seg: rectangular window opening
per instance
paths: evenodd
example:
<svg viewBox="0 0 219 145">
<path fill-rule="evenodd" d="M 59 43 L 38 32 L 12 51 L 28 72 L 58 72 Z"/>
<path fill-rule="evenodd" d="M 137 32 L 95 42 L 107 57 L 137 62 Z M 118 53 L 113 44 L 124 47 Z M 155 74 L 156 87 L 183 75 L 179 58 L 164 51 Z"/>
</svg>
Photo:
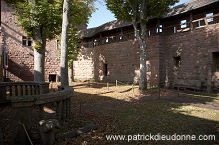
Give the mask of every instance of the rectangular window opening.
<svg viewBox="0 0 219 145">
<path fill-rule="evenodd" d="M 103 66 L 103 70 L 104 76 L 108 76 L 108 64 L 105 63 Z"/>
<path fill-rule="evenodd" d="M 173 30 L 175 34 L 176 32 L 177 34 L 177 27 L 175 25 Z"/>
<path fill-rule="evenodd" d="M 28 46 L 32 46 L 32 41 L 29 37 L 28 40 Z"/>
<path fill-rule="evenodd" d="M 213 52 L 213 72 L 219 72 L 219 52 Z"/>
<path fill-rule="evenodd" d="M 187 20 L 182 20 L 180 26 L 182 29 L 187 27 Z"/>
<path fill-rule="evenodd" d="M 164 26 L 161 25 L 160 24 L 156 30 L 156 33 L 162 33 L 162 29 L 164 29 L 162 27 Z"/>
<path fill-rule="evenodd" d="M 22 45 L 25 46 L 32 46 L 32 39 L 30 38 L 25 37 L 27 36 L 22 36 Z"/>
<path fill-rule="evenodd" d="M 207 22 L 213 22 L 213 17 L 211 18 L 207 18 Z M 210 13 L 206 14 L 206 18 L 207 17 L 213 16 L 213 13 Z"/>
<path fill-rule="evenodd" d="M 148 30 L 148 36 L 151 36 L 151 32 L 152 31 Z"/>
<path fill-rule="evenodd" d="M 49 82 L 57 82 L 57 75 L 55 74 L 49 74 Z"/>
<path fill-rule="evenodd" d="M 174 66 L 177 68 L 179 68 L 181 64 L 181 57 L 179 56 L 175 57 L 174 58 Z"/>
</svg>

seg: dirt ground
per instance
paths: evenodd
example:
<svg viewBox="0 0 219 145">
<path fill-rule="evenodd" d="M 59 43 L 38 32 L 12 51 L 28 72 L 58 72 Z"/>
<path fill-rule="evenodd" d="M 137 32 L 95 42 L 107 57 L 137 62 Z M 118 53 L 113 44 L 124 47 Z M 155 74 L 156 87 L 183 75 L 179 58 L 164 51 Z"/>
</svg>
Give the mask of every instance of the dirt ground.
<svg viewBox="0 0 219 145">
<path fill-rule="evenodd" d="M 142 94 L 134 89 L 133 93 L 133 86 L 125 87 L 121 89 L 124 86 L 113 86 L 109 88 L 105 84 L 97 83 L 75 83 L 70 85 L 73 86 L 75 90 L 74 97 L 75 95 L 77 100 L 73 99 L 72 106 L 72 110 L 75 122 L 77 122 L 77 119 L 78 118 L 86 120 L 90 120 L 90 122 L 97 122 L 99 127 L 98 132 L 105 131 L 103 132 L 111 131 L 117 127 L 121 123 L 114 119 L 108 116 L 100 116 L 95 112 L 97 111 L 106 109 L 119 107 L 136 103 L 142 103 L 146 102 L 161 99 L 159 100 L 164 100 L 172 102 L 181 103 L 185 105 L 190 105 L 208 109 L 219 110 L 219 103 L 217 102 L 204 100 L 190 97 L 178 96 L 179 91 L 173 90 L 161 90 L 159 96 L 159 89 L 153 89 L 153 91 L 149 91 L 143 94 Z M 2 133 L 2 137 L 0 135 L 0 141 L 3 137 L 4 144 L 11 144 L 16 132 L 17 125 L 16 114 L 15 110 L 11 107 L 10 102 L 6 104 L 0 104 L 0 126 Z M 86 141 L 87 136 L 94 136 L 93 139 L 97 141 L 95 144 L 104 144 L 105 140 L 100 138 L 97 134 L 96 139 L 95 138 L 95 131 L 82 135 L 75 140 L 73 144 L 85 144 L 89 141 Z M 79 92 L 80 88 L 90 88 L 98 90 L 95 92 L 87 93 Z M 82 100 L 87 98 L 85 97 L 92 97 L 96 98 L 88 102 Z M 56 144 L 69 144 L 66 140 L 61 142 L 56 142 Z M 53 84 L 49 86 L 53 91 L 55 87 L 56 89 L 57 84 Z M 33 116 L 37 116 L 37 108 L 33 112 Z M 33 122 L 37 123 L 37 117 L 33 117 Z M 75 128 L 79 127 L 79 125 L 73 125 L 69 128 Z M 103 99 L 100 96 L 105 94 L 109 95 Z M 82 101 L 79 103 L 76 101 L 81 100 L 77 98 L 81 98 Z M 37 138 L 33 133 L 32 137 Z M 81 124 L 81 120 L 78 120 Z M 106 119 L 108 121 L 102 121 Z M 32 131 L 36 133 L 36 130 Z M 108 141 L 107 144 L 111 144 Z"/>
</svg>

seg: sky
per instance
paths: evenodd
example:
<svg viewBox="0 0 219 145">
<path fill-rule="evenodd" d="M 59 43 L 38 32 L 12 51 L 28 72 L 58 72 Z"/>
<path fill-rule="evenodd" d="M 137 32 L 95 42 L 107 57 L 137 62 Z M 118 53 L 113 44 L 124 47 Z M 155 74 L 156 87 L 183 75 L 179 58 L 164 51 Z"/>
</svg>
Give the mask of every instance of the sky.
<svg viewBox="0 0 219 145">
<path fill-rule="evenodd" d="M 98 27 L 99 26 L 103 24 L 111 21 L 116 20 L 116 17 L 115 19 L 114 14 L 109 11 L 106 7 L 104 0 L 98 0 L 95 2 L 95 6 L 97 9 L 92 15 L 90 19 L 88 24 L 88 28 Z M 180 0 L 180 2 L 175 4 L 176 5 L 177 5 L 187 2 L 192 0 Z"/>
</svg>

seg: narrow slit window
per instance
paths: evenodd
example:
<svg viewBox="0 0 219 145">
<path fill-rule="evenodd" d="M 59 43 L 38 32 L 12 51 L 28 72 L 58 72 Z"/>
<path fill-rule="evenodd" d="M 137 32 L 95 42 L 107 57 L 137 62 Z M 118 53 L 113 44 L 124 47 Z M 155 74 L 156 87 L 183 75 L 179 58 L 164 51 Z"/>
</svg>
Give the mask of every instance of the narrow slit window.
<svg viewBox="0 0 219 145">
<path fill-rule="evenodd" d="M 151 36 L 151 32 L 152 31 L 148 30 L 148 36 Z"/>
<path fill-rule="evenodd" d="M 108 64 L 105 63 L 103 66 L 104 68 L 103 67 L 104 76 L 108 76 Z"/>
<path fill-rule="evenodd" d="M 26 46 L 27 38 L 28 37 L 22 36 L 22 45 Z"/>
<path fill-rule="evenodd" d="M 177 26 L 174 26 L 173 29 L 174 33 L 177 33 Z"/>
<path fill-rule="evenodd" d="M 214 72 L 219 72 L 219 52 L 215 52 L 211 53 L 213 54 L 213 69 L 212 67 L 213 71 Z"/>
<path fill-rule="evenodd" d="M 105 42 L 108 43 L 109 42 L 109 38 L 107 36 Z"/>
<path fill-rule="evenodd" d="M 174 66 L 177 68 L 179 68 L 181 64 L 181 57 L 179 56 L 175 57 L 174 58 Z"/>
</svg>

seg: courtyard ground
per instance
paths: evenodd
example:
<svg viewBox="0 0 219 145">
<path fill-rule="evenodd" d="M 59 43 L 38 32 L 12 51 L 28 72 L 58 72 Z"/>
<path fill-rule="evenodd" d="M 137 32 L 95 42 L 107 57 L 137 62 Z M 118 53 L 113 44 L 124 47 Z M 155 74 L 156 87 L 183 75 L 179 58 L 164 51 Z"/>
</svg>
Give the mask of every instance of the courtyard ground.
<svg viewBox="0 0 219 145">
<path fill-rule="evenodd" d="M 138 90 L 138 86 L 119 84 L 116 87 L 114 83 L 109 85 L 105 83 L 80 83 L 78 84 L 73 84 L 75 91 L 72 101 L 73 107 L 73 119 L 65 132 L 90 124 L 94 124 L 97 125 L 98 129 L 81 135 L 81 136 L 56 143 L 61 145 L 66 144 L 218 144 L 219 134 L 219 101 L 217 95 L 211 95 L 214 97 L 208 98 L 202 95 L 192 96 L 183 94 L 178 96 L 179 91 L 154 88 L 151 89 L 142 94 Z M 200 135 L 215 135 L 217 141 L 155 141 L 135 140 L 134 138 L 137 134 L 142 135 L 152 134 L 157 135 L 155 134 L 171 135 L 175 134 L 180 135 L 196 135 L 197 137 Z M 106 135 L 127 135 L 132 136 L 134 140 L 129 142 L 126 140 L 107 140 Z"/>
<path fill-rule="evenodd" d="M 94 130 L 74 138 L 67 139 L 63 141 L 56 142 L 57 145 L 90 144 L 168 144 L 219 144 L 219 100 L 216 93 L 209 98 L 209 97 L 202 93 L 196 96 L 183 94 L 179 96 L 179 91 L 154 88 L 152 88 L 142 94 L 138 90 L 138 86 L 119 84 L 116 87 L 115 84 L 97 83 L 80 82 L 69 84 L 74 87 L 74 94 L 72 98 L 72 118 L 70 122 L 68 122 L 65 128 L 58 130 L 57 134 L 62 134 L 90 124 L 95 124 L 98 128 L 98 130 Z M 4 140 L 5 144 L 9 144 L 14 132 L 15 112 L 8 104 L 4 106 L 1 106 L 0 121 L 0 127 L 4 135 Z M 167 141 L 143 140 L 143 138 L 136 139 L 137 135 L 149 135 L 147 134 L 158 135 L 196 135 L 197 138 L 200 135 L 207 135 L 204 137 L 213 137 L 208 135 L 214 135 L 216 140 L 212 141 L 207 140 L 205 141 L 194 140 L 182 141 Z M 113 140 L 113 138 L 107 140 L 106 135 L 126 135 L 124 139 Z M 54 91 L 58 84 L 50 84 L 51 91 Z M 131 140 L 128 142 L 127 137 L 129 136 Z"/>
</svg>

